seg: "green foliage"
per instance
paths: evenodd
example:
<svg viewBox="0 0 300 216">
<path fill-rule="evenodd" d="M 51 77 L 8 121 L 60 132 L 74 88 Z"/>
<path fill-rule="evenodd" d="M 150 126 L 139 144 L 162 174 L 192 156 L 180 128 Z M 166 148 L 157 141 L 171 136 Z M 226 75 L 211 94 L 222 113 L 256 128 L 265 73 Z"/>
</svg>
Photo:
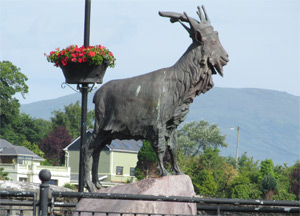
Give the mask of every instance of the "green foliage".
<svg viewBox="0 0 300 216">
<path fill-rule="evenodd" d="M 274 166 L 272 159 L 267 159 L 263 161 L 261 161 L 259 175 L 258 177 L 260 182 L 263 180 L 266 175 L 270 175 L 274 177 L 275 179 Z"/>
<path fill-rule="evenodd" d="M 157 170 L 157 158 L 156 154 L 153 149 L 150 143 L 150 142 L 145 140 L 138 154 L 138 160 L 137 165 L 135 169 L 135 177 L 140 180 L 142 179 L 151 177 L 156 176 L 158 175 Z"/>
<path fill-rule="evenodd" d="M 225 142 L 226 136 L 220 134 L 220 130 L 215 123 L 211 125 L 207 122 L 202 120 L 198 122 L 190 122 L 185 124 L 182 128 L 178 130 L 178 138 L 179 148 L 184 155 L 195 156 L 201 154 L 207 147 L 211 146 L 215 148 L 222 147 L 227 147 L 227 143 Z"/>
<path fill-rule="evenodd" d="M 277 184 L 276 176 L 274 170 L 274 165 L 272 160 L 271 159 L 267 159 L 263 161 L 262 160 L 260 166 L 260 170 L 258 174 L 258 182 L 261 186 L 261 189 L 263 194 L 263 198 L 266 199 L 271 200 L 276 191 L 278 191 Z"/>
<path fill-rule="evenodd" d="M 247 173 L 239 173 L 238 176 L 236 176 L 232 182 L 229 188 L 229 192 L 228 197 L 231 198 L 250 199 L 260 199 L 261 197 L 261 192 L 257 184 L 253 183 L 249 177 L 250 176 L 244 175 Z"/>
<path fill-rule="evenodd" d="M 50 128 L 50 122 L 40 119 L 35 119 L 25 114 L 20 114 L 19 110 L 20 106 L 18 100 L 14 98 L 16 93 L 21 93 L 23 97 L 28 91 L 28 87 L 25 82 L 28 78 L 23 74 L 21 73 L 19 68 L 18 68 L 8 61 L 0 62 L 0 120 L 1 124 L 0 129 L 0 138 L 4 139 L 11 143 L 15 145 L 24 146 L 39 156 L 43 157 L 44 153 L 38 148 L 37 144 L 41 139 L 45 137 L 48 132 Z"/>
<path fill-rule="evenodd" d="M 77 189 L 75 185 L 68 183 L 66 183 L 62 186 L 64 187 L 75 191 Z"/>
<path fill-rule="evenodd" d="M 265 175 L 263 180 L 262 181 L 262 190 L 264 197 L 264 199 L 271 200 L 276 191 L 277 192 L 278 192 L 277 183 L 276 179 L 274 178 L 272 174 L 269 174 Z"/>
<path fill-rule="evenodd" d="M 183 171 L 190 176 L 194 185 L 196 192 L 206 196 L 213 197 L 211 196 L 218 197 L 226 197 L 226 189 L 232 180 L 237 174 L 237 172 L 232 165 L 228 164 L 223 157 L 219 155 L 220 149 L 214 149 L 211 147 L 207 147 L 204 151 L 200 156 L 196 156 L 188 158 L 186 158 L 186 165 Z"/>
<path fill-rule="evenodd" d="M 56 110 L 53 112 L 54 116 L 55 117 L 51 117 L 52 126 L 53 130 L 56 126 L 65 126 L 67 130 L 71 133 L 72 137 L 76 138 L 80 136 L 81 122 L 81 107 L 79 103 L 79 101 L 78 100 L 75 104 L 71 103 L 70 105 L 66 106 L 64 111 Z M 90 110 L 87 114 L 87 128 L 92 128 L 93 126 L 92 119 L 93 121 L 94 112 Z"/>
<path fill-rule="evenodd" d="M 216 183 L 212 174 L 211 171 L 209 171 L 205 169 L 203 169 L 203 170 L 197 173 L 196 174 L 193 178 L 194 182 L 193 180 L 195 191 L 196 193 L 207 196 L 212 197 L 214 197 L 216 194 L 218 187 L 217 183 Z"/>
<path fill-rule="evenodd" d="M 0 180 L 9 180 L 8 176 L 7 178 L 8 174 L 7 172 L 4 172 L 4 168 L 0 168 Z"/>
<path fill-rule="evenodd" d="M 239 166 L 239 173 L 248 178 L 249 178 L 250 182 L 257 184 L 258 180 L 259 166 L 258 167 L 259 161 L 254 161 L 253 157 L 249 157 L 248 158 L 247 153 L 243 153 L 241 157 L 240 157 L 238 161 Z"/>
<path fill-rule="evenodd" d="M 28 149 L 37 155 L 43 158 L 44 158 L 44 154 L 45 155 L 43 151 L 41 150 L 40 149 L 37 144 L 33 143 L 31 143 L 28 141 L 24 141 L 22 144 L 22 146 L 26 147 Z"/>
<path fill-rule="evenodd" d="M 296 195 L 296 196 L 299 201 L 300 195 L 300 162 L 298 161 L 295 165 L 291 171 L 290 175 L 289 175 L 291 183 L 291 192 Z"/>
<path fill-rule="evenodd" d="M 24 82 L 27 81 L 27 77 L 21 73 L 19 68 L 18 68 L 8 61 L 2 61 L 0 64 L 0 120 L 1 124 L 0 131 L 0 137 L 4 138 L 4 135 L 13 136 L 13 134 L 11 131 L 12 127 L 12 123 L 16 124 L 19 113 L 20 104 L 18 100 L 14 97 L 16 93 L 21 93 L 23 97 L 28 93 L 28 87 Z"/>
</svg>

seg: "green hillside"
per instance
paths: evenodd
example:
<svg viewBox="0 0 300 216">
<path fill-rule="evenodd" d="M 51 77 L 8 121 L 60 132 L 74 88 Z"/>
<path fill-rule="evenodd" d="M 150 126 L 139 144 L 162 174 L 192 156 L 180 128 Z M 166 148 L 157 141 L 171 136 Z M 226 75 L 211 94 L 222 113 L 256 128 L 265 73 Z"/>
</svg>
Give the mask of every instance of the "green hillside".
<svg viewBox="0 0 300 216">
<path fill-rule="evenodd" d="M 287 163 L 290 165 L 299 159 L 300 131 L 300 97 L 277 91 L 258 89 L 242 89 L 220 88 L 215 87 L 205 94 L 195 98 L 194 102 L 190 107 L 190 112 L 187 117 L 186 121 L 197 121 L 203 119 L 212 123 L 218 124 L 223 134 L 227 135 L 228 148 L 221 150 L 222 154 L 235 156 L 237 139 L 237 131 L 230 129 L 240 127 L 239 155 L 246 151 L 248 156 L 252 156 L 257 160 L 262 160 L 269 158 L 273 160 L 275 164 L 280 164 Z M 21 106 L 21 111 L 37 118 L 50 119 L 51 112 L 59 109 L 63 110 L 65 105 L 81 100 L 81 94 L 79 93 L 54 99 L 27 104 Z M 88 109 L 92 111 L 93 107 L 92 98 L 94 93 L 90 93 L 88 100 Z"/>
</svg>

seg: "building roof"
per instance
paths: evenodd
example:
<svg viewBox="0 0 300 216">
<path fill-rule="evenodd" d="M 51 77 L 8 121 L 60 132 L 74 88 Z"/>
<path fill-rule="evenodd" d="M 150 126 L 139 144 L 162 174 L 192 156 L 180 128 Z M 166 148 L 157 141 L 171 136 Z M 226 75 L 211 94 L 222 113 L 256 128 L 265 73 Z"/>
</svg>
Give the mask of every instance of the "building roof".
<svg viewBox="0 0 300 216">
<path fill-rule="evenodd" d="M 116 139 L 112 141 L 110 145 L 106 145 L 106 147 L 102 150 L 106 151 L 125 152 L 139 153 L 138 152 L 144 143 L 140 140 L 136 141 L 137 140 L 122 140 Z M 80 149 L 80 142 L 81 138 L 79 135 L 79 137 L 72 141 L 68 146 L 63 149 L 66 151 L 79 151 Z M 86 132 L 87 139 L 92 135 L 93 131 L 91 129 Z"/>
<path fill-rule="evenodd" d="M 3 139 L 0 139 L 0 156 L 22 156 L 31 157 L 34 159 L 32 160 L 40 161 L 44 161 L 44 159 L 40 157 L 31 151 L 26 148 L 27 147 L 21 146 L 15 146 L 7 141 Z"/>
</svg>

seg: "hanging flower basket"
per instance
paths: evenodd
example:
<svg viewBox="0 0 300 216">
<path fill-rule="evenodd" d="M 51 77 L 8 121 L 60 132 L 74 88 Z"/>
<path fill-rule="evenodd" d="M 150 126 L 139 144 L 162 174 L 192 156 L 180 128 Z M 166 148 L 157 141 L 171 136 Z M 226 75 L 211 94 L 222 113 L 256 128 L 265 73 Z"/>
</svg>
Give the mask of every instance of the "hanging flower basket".
<svg viewBox="0 0 300 216">
<path fill-rule="evenodd" d="M 50 52 L 50 55 L 45 54 L 48 61 L 54 63 L 54 66 L 61 68 L 64 74 L 67 83 L 72 84 L 95 83 L 102 83 L 107 67 L 115 67 L 115 60 L 116 60 L 111 52 L 103 46 L 99 45 L 94 46 L 90 46 L 86 48 L 83 46 L 79 48 L 77 45 L 72 45 L 62 50 L 58 48 L 54 51 Z"/>
<path fill-rule="evenodd" d="M 103 78 L 105 74 L 106 70 L 108 66 L 104 63 L 100 65 L 90 65 L 87 63 L 80 63 L 82 64 L 74 63 L 70 63 L 65 66 L 60 66 L 62 70 L 65 77 L 66 83 L 73 84 L 94 83 L 99 83 L 99 84 L 103 83 Z"/>
</svg>

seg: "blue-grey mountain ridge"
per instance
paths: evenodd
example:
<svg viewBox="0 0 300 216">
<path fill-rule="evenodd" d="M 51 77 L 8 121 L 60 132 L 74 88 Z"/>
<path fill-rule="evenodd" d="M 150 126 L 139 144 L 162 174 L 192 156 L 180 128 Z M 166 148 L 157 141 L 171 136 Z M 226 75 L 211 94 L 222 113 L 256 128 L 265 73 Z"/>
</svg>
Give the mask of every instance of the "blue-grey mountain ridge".
<svg viewBox="0 0 300 216">
<path fill-rule="evenodd" d="M 225 156 L 230 155 L 235 158 L 237 142 L 237 127 L 240 126 L 239 143 L 239 156 L 245 152 L 256 160 L 272 159 L 275 164 L 281 164 L 286 163 L 290 166 L 299 160 L 300 150 L 300 97 L 283 92 L 269 90 L 248 88 L 238 89 L 216 87 L 206 93 L 195 98 L 194 102 L 190 107 L 190 111 L 185 121 L 198 121 L 203 119 L 211 123 L 217 124 L 221 130 L 222 134 L 226 134 L 228 147 L 221 149 L 221 154 Z M 49 120 L 54 110 L 64 110 L 64 106 L 74 103 L 81 100 L 81 93 L 77 93 L 49 100 L 47 100 L 21 105 L 21 112 L 26 113 L 35 118 L 41 118 Z M 94 107 L 92 100 L 94 92 L 88 95 L 88 109 L 93 111 Z"/>
</svg>

